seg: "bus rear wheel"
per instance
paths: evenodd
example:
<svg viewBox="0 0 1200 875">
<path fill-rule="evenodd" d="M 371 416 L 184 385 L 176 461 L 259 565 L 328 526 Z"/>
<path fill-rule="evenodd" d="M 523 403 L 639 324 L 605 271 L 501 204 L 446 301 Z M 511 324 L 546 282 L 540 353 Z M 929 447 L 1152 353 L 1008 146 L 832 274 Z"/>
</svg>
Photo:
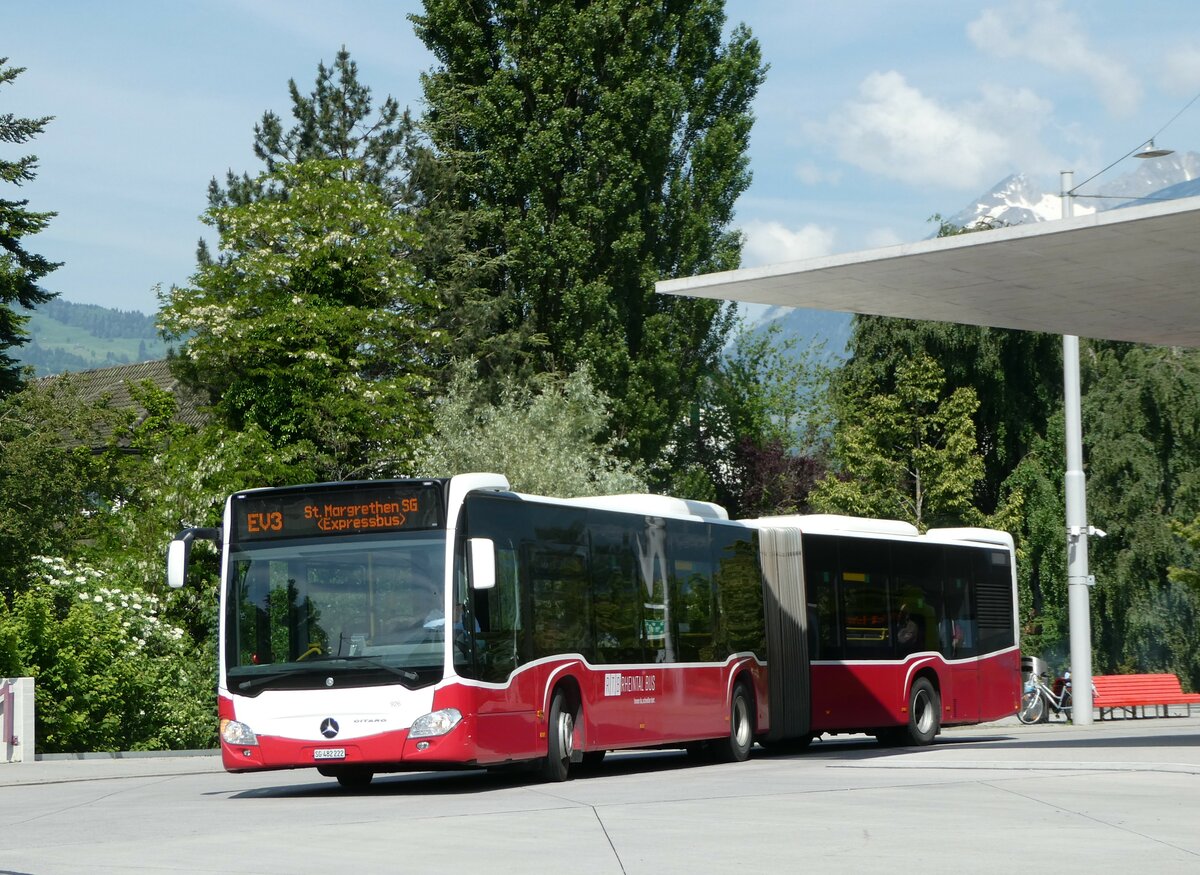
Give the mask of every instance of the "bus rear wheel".
<svg viewBox="0 0 1200 875">
<path fill-rule="evenodd" d="M 927 678 L 918 678 L 914 682 L 910 691 L 908 706 L 908 723 L 903 732 L 904 743 L 916 746 L 923 746 L 931 743 L 940 730 L 940 712 L 941 706 L 940 697 L 933 685 Z"/>
<path fill-rule="evenodd" d="M 742 762 L 748 759 L 754 738 L 753 699 L 745 683 L 738 683 L 734 689 L 730 704 L 729 737 L 712 742 L 712 749 L 717 760 L 723 762 Z"/>
<path fill-rule="evenodd" d="M 574 746 L 574 735 L 575 715 L 562 689 L 555 691 L 550 708 L 547 737 L 547 756 L 543 764 L 541 772 L 543 779 L 552 782 L 561 782 L 568 779 Z"/>
</svg>

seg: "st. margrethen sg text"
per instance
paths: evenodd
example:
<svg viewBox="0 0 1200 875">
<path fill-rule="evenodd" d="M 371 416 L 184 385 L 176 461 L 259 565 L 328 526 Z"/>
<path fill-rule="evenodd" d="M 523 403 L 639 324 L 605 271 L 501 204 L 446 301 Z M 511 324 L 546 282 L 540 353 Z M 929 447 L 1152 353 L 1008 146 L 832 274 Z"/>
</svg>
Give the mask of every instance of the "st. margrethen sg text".
<svg viewBox="0 0 1200 875">
<path fill-rule="evenodd" d="M 324 531 L 379 528 L 396 528 L 404 526 L 407 514 L 417 512 L 419 505 L 417 498 L 407 498 L 396 502 L 386 502 L 374 500 L 364 504 L 332 504 L 328 503 L 323 506 L 309 505 L 304 506 L 305 519 L 316 520 L 318 528 Z"/>
</svg>

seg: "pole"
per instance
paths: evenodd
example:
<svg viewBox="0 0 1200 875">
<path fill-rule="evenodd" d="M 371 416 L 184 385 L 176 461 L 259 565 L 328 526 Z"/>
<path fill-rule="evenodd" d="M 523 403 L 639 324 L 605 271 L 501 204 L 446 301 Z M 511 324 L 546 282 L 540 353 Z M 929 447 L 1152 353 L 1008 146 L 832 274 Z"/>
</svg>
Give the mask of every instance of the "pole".
<svg viewBox="0 0 1200 875">
<path fill-rule="evenodd" d="M 1089 591 L 1091 580 L 1088 570 L 1088 529 L 1086 509 L 1086 484 L 1083 468 L 1079 340 L 1077 336 L 1063 335 L 1063 363 L 1066 465 L 1065 484 L 1065 508 L 1067 543 L 1067 566 L 1070 654 L 1072 689 L 1072 720 L 1075 725 L 1091 725 L 1093 721 L 1092 672 Z M 1062 218 L 1072 218 L 1072 205 L 1073 171 L 1062 171 Z"/>
</svg>

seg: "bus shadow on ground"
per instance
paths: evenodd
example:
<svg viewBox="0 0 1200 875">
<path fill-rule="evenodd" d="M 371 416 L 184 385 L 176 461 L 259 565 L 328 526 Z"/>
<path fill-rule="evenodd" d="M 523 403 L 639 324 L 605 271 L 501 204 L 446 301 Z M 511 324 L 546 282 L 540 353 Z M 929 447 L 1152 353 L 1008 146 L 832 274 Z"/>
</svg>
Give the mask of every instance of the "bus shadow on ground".
<svg viewBox="0 0 1200 875">
<path fill-rule="evenodd" d="M 867 759 L 896 757 L 913 754 L 927 748 L 912 746 L 881 744 L 872 737 L 859 735 L 825 737 L 814 740 L 807 748 L 772 748 L 759 752 L 765 759 L 792 760 L 842 758 Z M 1008 740 L 1013 736 L 999 734 L 994 736 L 976 736 L 968 738 L 949 738 L 940 735 L 929 748 L 988 744 Z"/>
<path fill-rule="evenodd" d="M 1074 736 L 1061 738 L 1040 737 L 1036 738 L 1008 737 L 989 742 L 987 748 L 992 749 L 1052 749 L 1075 750 L 1100 749 L 1135 749 L 1139 748 L 1156 749 L 1167 747 L 1190 748 L 1200 751 L 1200 733 L 1152 735 L 1141 734 L 1128 736 L 1107 732 L 1101 736 L 1089 737 Z"/>
<path fill-rule="evenodd" d="M 379 773 L 365 789 L 353 790 L 344 789 L 332 778 L 317 777 L 312 783 L 268 786 L 244 790 L 229 797 L 239 799 L 270 798 L 322 798 L 331 795 L 404 795 L 413 794 L 447 796 L 475 794 L 527 787 L 533 789 L 555 786 L 540 779 L 532 768 L 525 766 L 513 766 L 494 770 L 478 769 L 414 772 Z M 710 760 L 689 757 L 685 751 L 672 749 L 630 752 L 608 757 L 599 765 L 572 773 L 572 782 L 627 775 L 640 775 L 711 767 L 716 765 Z M 756 757 L 766 756 L 760 751 L 754 751 Z"/>
<path fill-rule="evenodd" d="M 751 759 L 760 762 L 802 760 L 818 761 L 887 759 L 918 754 L 923 750 L 977 748 L 991 750 L 1066 750 L 1200 748 L 1200 733 L 1122 735 L 1107 731 L 1100 737 L 1028 737 L 1010 733 L 965 737 L 939 736 L 929 748 L 883 746 L 867 736 L 831 737 L 817 740 L 804 749 L 754 749 Z M 332 778 L 319 778 L 309 783 L 256 787 L 233 794 L 230 798 L 324 798 L 334 795 L 406 795 L 447 796 L 480 794 L 512 789 L 549 787 L 528 767 L 514 766 L 508 769 L 494 770 L 475 769 L 429 772 L 380 773 L 369 786 L 360 790 L 345 790 Z M 571 781 L 585 781 L 623 776 L 673 772 L 715 766 L 710 760 L 691 757 L 681 750 L 630 751 L 607 757 L 600 765 L 574 773 Z"/>
</svg>

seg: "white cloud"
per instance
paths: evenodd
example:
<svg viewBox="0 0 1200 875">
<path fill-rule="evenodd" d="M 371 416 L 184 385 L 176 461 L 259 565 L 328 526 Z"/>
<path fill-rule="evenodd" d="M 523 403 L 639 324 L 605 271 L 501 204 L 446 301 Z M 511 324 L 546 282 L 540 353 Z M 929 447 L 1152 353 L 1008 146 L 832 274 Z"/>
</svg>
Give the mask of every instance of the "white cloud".
<svg viewBox="0 0 1200 875">
<path fill-rule="evenodd" d="M 975 119 L 979 108 L 951 109 L 930 98 L 908 84 L 900 73 L 894 71 L 870 74 L 860 85 L 858 98 L 833 115 L 818 133 L 836 145 L 840 158 L 865 170 L 916 185 L 935 184 L 968 189 L 991 183 L 997 167 L 1006 166 L 1009 156 L 1009 143 L 993 126 Z"/>
<path fill-rule="evenodd" d="M 833 251 L 835 232 L 831 229 L 810 224 L 794 230 L 788 228 L 779 222 L 755 220 L 744 224 L 741 229 L 746 237 L 743 253 L 743 267 L 751 267 L 800 260 L 828 255 Z"/>
<path fill-rule="evenodd" d="M 968 25 L 967 35 L 981 51 L 1002 59 L 1026 59 L 1053 70 L 1082 76 L 1091 80 L 1111 112 L 1126 116 L 1136 108 L 1140 95 L 1140 87 L 1124 64 L 1093 49 L 1083 35 L 1084 28 L 1077 16 L 1063 9 L 1060 0 L 1015 0 L 989 9 Z"/>
<path fill-rule="evenodd" d="M 794 176 L 806 185 L 814 186 L 826 183 L 837 184 L 841 179 L 840 171 L 826 169 L 812 162 L 805 162 L 796 166 Z"/>
<path fill-rule="evenodd" d="M 1192 45 L 1178 47 L 1167 52 L 1163 60 L 1162 71 L 1162 78 L 1164 86 L 1176 93 L 1192 94 L 1200 87 L 1200 47 Z"/>
<path fill-rule="evenodd" d="M 865 237 L 865 243 L 867 248 L 882 248 L 897 245 L 906 242 L 894 229 L 886 228 L 878 228 L 868 231 Z"/>
<path fill-rule="evenodd" d="M 1063 158 L 1051 152 L 1044 144 L 1044 133 L 1054 116 L 1054 104 L 1025 88 L 1013 88 L 991 84 L 981 86 L 979 99 L 967 103 L 963 111 L 979 127 L 988 131 L 1004 157 L 990 168 L 995 174 L 1008 172 L 1015 168 L 1034 174 L 1053 173 L 1061 169 Z"/>
</svg>

